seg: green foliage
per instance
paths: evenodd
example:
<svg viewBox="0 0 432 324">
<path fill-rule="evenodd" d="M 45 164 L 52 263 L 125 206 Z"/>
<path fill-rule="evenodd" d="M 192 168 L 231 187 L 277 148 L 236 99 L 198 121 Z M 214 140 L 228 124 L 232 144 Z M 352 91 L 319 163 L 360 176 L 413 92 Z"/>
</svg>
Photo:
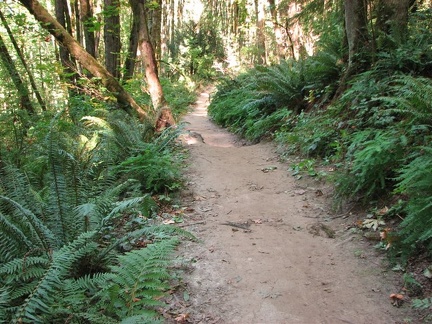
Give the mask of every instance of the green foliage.
<svg viewBox="0 0 432 324">
<path fill-rule="evenodd" d="M 376 195 L 380 194 L 392 187 L 393 172 L 400 162 L 404 155 L 405 149 L 408 143 L 407 137 L 396 130 L 383 131 L 371 129 L 367 129 L 354 134 L 346 156 L 347 173 L 342 173 L 337 183 L 338 189 L 345 193 L 353 196 L 361 194 L 366 198 L 372 198 Z"/>
<path fill-rule="evenodd" d="M 203 15 L 198 23 L 191 21 L 185 23 L 177 30 L 174 38 L 169 45 L 171 55 L 171 59 L 181 72 L 182 75 L 189 75 L 199 79 L 213 79 L 217 74 L 214 64 L 224 59 L 225 54 L 222 40 L 217 27 L 217 19 Z"/>
<path fill-rule="evenodd" d="M 218 86 L 218 90 L 209 107 L 209 113 L 216 122 L 251 140 L 256 141 L 265 136 L 272 136 L 277 129 L 285 129 L 292 123 L 295 115 L 306 109 L 310 109 L 327 101 L 334 90 L 327 82 L 334 82 L 340 74 L 339 69 L 336 64 L 337 57 L 323 53 L 307 60 L 297 61 L 285 61 L 278 65 L 267 67 L 258 67 L 232 80 L 226 80 Z"/>
<path fill-rule="evenodd" d="M 137 179 L 142 185 L 144 190 L 153 193 L 164 192 L 165 190 L 172 191 L 180 187 L 180 178 L 179 165 L 177 165 L 169 151 L 159 150 L 159 148 L 152 144 L 150 144 L 141 150 L 138 154 L 127 159 L 119 165 L 118 172 L 125 175 L 127 177 Z"/>
<path fill-rule="evenodd" d="M 174 82 L 174 77 L 168 78 L 161 75 L 160 80 L 163 90 L 164 96 L 175 118 L 178 119 L 189 110 L 190 105 L 194 103 L 196 95 L 191 87 L 184 81 L 177 80 Z M 132 79 L 128 80 L 124 86 L 127 91 L 133 95 L 137 102 L 144 106 L 152 106 L 150 95 L 145 91 L 143 91 L 147 86 L 145 83 L 145 79 L 143 75 L 138 74 Z"/>
<path fill-rule="evenodd" d="M 422 299 L 414 299 L 412 302 L 412 304 L 415 309 L 419 309 L 423 310 L 430 309 L 432 306 L 432 297 L 428 298 Z"/>
<path fill-rule="evenodd" d="M 412 252 L 419 243 L 426 244 L 429 250 L 432 250 L 432 220 L 430 216 L 432 211 L 432 198 L 430 195 L 432 188 L 432 147 L 419 147 L 409 158 L 410 162 L 400 169 L 399 171 L 397 192 L 405 194 L 409 196 L 409 200 L 405 208 L 407 215 L 401 225 L 401 233 L 404 238 L 403 243 L 406 247 L 407 252 Z"/>
<path fill-rule="evenodd" d="M 129 252 L 124 255 L 118 257 L 118 265 L 112 267 L 109 277 L 109 283 L 95 296 L 98 300 L 99 305 L 105 308 L 105 313 L 126 321 L 132 317 L 145 315 L 147 319 L 155 319 L 159 316 L 155 308 L 163 306 L 162 302 L 158 300 L 169 287 L 165 282 L 172 277 L 166 269 L 170 263 L 171 255 L 179 241 L 175 239 L 170 239 L 149 245 L 144 249 Z"/>
<path fill-rule="evenodd" d="M 167 130 L 155 139 L 151 125 L 140 123 L 118 110 L 107 113 L 94 110 L 98 107 L 83 97 L 73 103 L 68 115 L 62 110 L 53 117 L 48 114 L 26 132 L 20 134 L 21 150 L 12 152 L 6 148 L 19 140 L 4 134 L 7 144 L 2 144 L 0 158 L 0 322 L 48 323 L 61 322 L 81 323 L 158 322 L 157 312 L 163 304 L 159 298 L 167 287 L 169 256 L 181 237 L 193 239 L 192 235 L 176 227 L 154 225 L 153 217 L 159 208 L 151 196 L 152 191 L 168 192 L 179 188 L 181 182 L 178 162 L 173 139 L 178 135 L 173 131 Z M 121 252 L 143 247 L 140 242 L 148 242 L 144 248 L 121 256 Z M 181 106 L 192 99 L 178 100 Z M 132 276 L 139 274 L 136 281 L 132 282 Z M 82 118 L 83 113 L 95 113 Z M 9 115 L 4 121 L 9 122 Z"/>
<path fill-rule="evenodd" d="M 342 129 L 338 129 L 338 120 L 325 112 L 319 110 L 309 114 L 301 113 L 293 118 L 276 132 L 275 138 L 281 148 L 284 155 L 300 152 L 303 155 L 309 157 L 316 157 L 337 159 L 342 157 L 345 154 L 344 149 L 344 135 L 345 131 Z"/>
<path fill-rule="evenodd" d="M 164 305 L 159 299 L 168 287 L 167 280 L 172 277 L 167 270 L 174 249 L 179 242 L 177 239 L 166 239 L 149 245 L 145 248 L 127 253 L 118 257 L 109 272 L 101 272 L 90 275 L 86 274 L 78 278 L 73 277 L 73 270 L 77 263 L 82 262 L 83 258 L 90 255 L 98 249 L 98 245 L 94 241 L 96 232 L 88 232 L 82 234 L 74 241 L 53 252 L 40 257 L 31 257 L 14 260 L 2 265 L 0 269 L 4 284 L 1 289 L 0 318 L 5 321 L 21 321 L 25 323 L 42 323 L 60 321 L 68 319 L 75 323 L 85 319 L 94 319 L 94 323 L 114 323 L 120 320 L 127 321 L 138 316 L 145 322 L 156 320 L 158 316 L 156 308 Z"/>
</svg>

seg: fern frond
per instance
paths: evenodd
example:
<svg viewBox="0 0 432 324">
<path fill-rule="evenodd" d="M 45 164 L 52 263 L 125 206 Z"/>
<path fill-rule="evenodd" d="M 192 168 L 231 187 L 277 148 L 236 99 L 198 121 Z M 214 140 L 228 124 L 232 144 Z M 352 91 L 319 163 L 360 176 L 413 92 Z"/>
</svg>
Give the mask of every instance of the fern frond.
<svg viewBox="0 0 432 324">
<path fill-rule="evenodd" d="M 145 237 L 154 240 L 163 240 L 172 238 L 174 236 L 179 236 L 191 240 L 196 241 L 197 239 L 193 234 L 181 228 L 175 226 L 167 225 L 155 225 L 153 226 L 148 226 L 128 233 L 119 239 L 112 243 L 101 251 L 98 258 L 103 259 L 108 255 L 122 243 L 130 241 L 135 238 Z"/>
<path fill-rule="evenodd" d="M 26 232 L 31 233 L 26 237 L 29 239 L 31 238 L 33 243 L 33 247 L 44 249 L 46 251 L 57 246 L 57 240 L 55 236 L 40 219 L 29 210 L 17 202 L 5 196 L 0 196 L 0 200 L 6 203 L 13 208 L 16 217 L 20 217 L 21 221 L 19 222 L 19 226 L 26 229 Z"/>
<path fill-rule="evenodd" d="M 116 205 L 107 216 L 102 219 L 102 222 L 101 227 L 102 227 L 112 218 L 119 213 L 129 209 L 136 206 L 142 202 L 150 196 L 146 195 L 141 197 L 136 197 L 118 202 L 117 201 Z"/>
<path fill-rule="evenodd" d="M 20 228 L 19 228 L 14 224 L 4 215 L 0 211 L 0 229 L 2 234 L 0 237 L 0 261 L 6 262 L 12 259 L 12 258 L 21 256 L 33 247 L 33 243 L 27 237 Z"/>
<path fill-rule="evenodd" d="M 144 315 L 149 318 L 154 318 L 157 314 L 154 308 L 164 304 L 157 299 L 162 296 L 164 292 L 168 287 L 166 280 L 170 278 L 167 268 L 171 258 L 172 253 L 179 242 L 177 239 L 168 239 L 149 245 L 143 249 L 130 252 L 118 257 L 118 261 L 119 265 L 112 267 L 111 277 L 112 283 L 107 286 L 98 294 L 101 298 L 102 303 L 121 303 L 124 309 L 122 318 L 138 315 Z M 113 293 L 117 298 L 112 300 Z"/>
<path fill-rule="evenodd" d="M 15 320 L 20 318 L 24 320 L 31 321 L 35 323 L 44 323 L 46 320 L 45 316 L 49 316 L 52 312 L 52 308 L 56 300 L 56 294 L 61 291 L 63 285 L 62 280 L 65 279 L 73 264 L 77 260 L 95 250 L 96 246 L 94 243 L 89 243 L 88 240 L 94 236 L 95 232 L 88 232 L 80 235 L 77 239 L 53 253 L 53 257 L 49 266 L 46 270 L 42 277 L 38 279 L 37 285 L 19 308 L 15 315 Z"/>
<path fill-rule="evenodd" d="M 396 192 L 409 196 L 409 200 L 405 208 L 407 215 L 401 224 L 401 233 L 404 238 L 404 243 L 409 247 L 408 252 L 419 243 L 427 243 L 430 251 L 432 251 L 432 219 L 430 216 L 432 212 L 432 197 L 429 195 L 432 190 L 432 147 L 419 147 L 412 156 L 409 163 L 399 170 L 398 183 Z"/>
</svg>

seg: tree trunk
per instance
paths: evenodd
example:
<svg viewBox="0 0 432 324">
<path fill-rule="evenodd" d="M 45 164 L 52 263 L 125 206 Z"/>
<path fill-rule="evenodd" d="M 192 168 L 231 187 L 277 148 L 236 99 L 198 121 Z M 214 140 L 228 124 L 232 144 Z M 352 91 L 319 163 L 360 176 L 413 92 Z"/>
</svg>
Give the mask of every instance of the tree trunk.
<svg viewBox="0 0 432 324">
<path fill-rule="evenodd" d="M 104 0 L 104 31 L 105 53 L 105 65 L 107 69 L 115 78 L 120 79 L 120 52 L 121 48 L 120 31 L 120 18 L 119 14 L 120 8 L 120 4 L 118 0 Z"/>
<path fill-rule="evenodd" d="M 160 62 L 161 58 L 161 41 L 162 7 L 162 0 L 156 0 L 156 4 L 155 5 L 152 9 L 151 11 L 151 15 L 152 19 L 151 20 L 150 39 L 152 42 L 156 62 Z M 160 71 L 159 66 L 157 63 L 158 69 L 157 71 Z"/>
<path fill-rule="evenodd" d="M 73 85 L 76 85 L 77 74 L 75 73 L 76 69 L 76 65 L 70 55 L 69 51 L 64 47 L 60 46 L 59 50 L 60 60 L 61 63 L 67 76 L 68 82 Z M 66 0 L 55 0 L 55 8 L 56 18 L 59 23 L 65 28 L 70 35 L 72 35 L 72 28 L 71 24 L 69 11 L 68 6 Z"/>
<path fill-rule="evenodd" d="M 138 36 L 140 23 L 139 18 L 139 10 L 137 1 L 129 0 L 130 5 L 132 10 L 132 25 L 129 38 L 129 42 L 127 54 L 124 65 L 124 71 L 123 80 L 125 81 L 130 79 L 133 77 L 135 66 L 137 56 L 138 42 Z"/>
<path fill-rule="evenodd" d="M 19 0 L 20 3 L 40 22 L 42 27 L 49 31 L 56 39 L 60 44 L 67 48 L 73 57 L 86 69 L 94 76 L 100 78 L 102 83 L 116 98 L 123 109 L 127 110 L 126 104 L 133 108 L 136 112 L 141 120 L 148 118 L 147 114 L 124 89 L 116 79 L 92 56 L 84 50 L 84 49 L 48 12 L 37 0 Z"/>
<path fill-rule="evenodd" d="M 3 14 L 0 9 L 0 21 L 1 19 L 3 25 L 7 32 L 10 39 L 19 58 L 25 70 L 30 82 L 30 84 L 32 88 L 37 100 L 43 111 L 46 111 L 46 105 L 37 87 L 32 73 L 28 66 L 26 61 L 15 39 Z"/>
<path fill-rule="evenodd" d="M 333 99 L 338 98 L 345 90 L 347 86 L 347 81 L 355 74 L 363 71 L 368 67 L 371 48 L 367 26 L 367 12 L 366 1 L 362 0 L 344 0 L 345 22 L 345 34 L 348 45 L 348 65 L 346 70 L 341 79 L 340 84 L 334 95 Z"/>
<path fill-rule="evenodd" d="M 83 25 L 83 32 L 84 38 L 85 48 L 88 53 L 94 57 L 96 57 L 96 49 L 95 34 L 93 30 L 94 26 L 93 21 L 93 9 L 90 0 L 80 0 L 80 19 Z"/>
<path fill-rule="evenodd" d="M 265 20 L 264 9 L 261 0 L 254 0 L 255 7 L 256 23 L 256 41 L 257 55 L 257 59 L 256 63 L 261 65 L 266 64 L 266 49 L 264 29 L 265 27 Z"/>
<path fill-rule="evenodd" d="M 274 56 L 280 61 L 284 59 L 285 57 L 285 52 L 284 47 L 286 43 L 282 35 L 282 30 L 281 25 L 278 21 L 278 17 L 277 8 L 275 1 L 276 0 L 268 0 L 269 4 L 270 11 L 272 19 L 273 25 L 274 38 L 275 46 L 273 46 Z"/>
<path fill-rule="evenodd" d="M 408 16 L 410 4 L 413 0 L 379 0 L 377 8 L 377 19 L 376 24 L 377 30 L 385 35 L 391 36 L 391 37 L 395 44 L 393 45 L 399 45 L 406 39 L 408 22 Z M 381 47 L 387 47 L 390 45 L 386 42 Z"/>
<path fill-rule="evenodd" d="M 362 69 L 365 61 L 365 54 L 370 50 L 369 45 L 369 40 L 367 26 L 367 14 L 366 2 L 363 0 L 344 0 L 345 12 L 345 28 L 349 51 L 348 66 L 349 75 Z"/>
<path fill-rule="evenodd" d="M 152 45 L 150 41 L 147 22 L 146 11 L 144 4 L 142 0 L 137 0 L 138 2 L 139 15 L 140 19 L 139 38 L 139 47 L 142 57 L 143 64 L 145 67 L 145 73 L 148 89 L 152 102 L 154 110 L 158 112 L 158 117 L 156 123 L 156 130 L 159 131 L 166 127 L 173 126 L 176 124 L 171 111 L 164 97 L 163 90 L 157 72 L 157 66 Z"/>
<path fill-rule="evenodd" d="M 21 108 L 27 110 L 30 114 L 34 114 L 35 111 L 31 102 L 28 90 L 26 86 L 22 80 L 14 63 L 0 34 L 0 58 L 9 74 L 9 75 L 17 90 L 20 100 L 20 104 Z"/>
</svg>

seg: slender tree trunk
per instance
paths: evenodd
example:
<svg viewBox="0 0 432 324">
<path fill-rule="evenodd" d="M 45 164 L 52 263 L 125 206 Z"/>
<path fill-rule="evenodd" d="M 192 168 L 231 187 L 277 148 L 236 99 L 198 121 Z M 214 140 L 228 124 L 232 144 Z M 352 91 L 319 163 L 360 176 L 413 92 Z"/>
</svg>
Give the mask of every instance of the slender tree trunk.
<svg viewBox="0 0 432 324">
<path fill-rule="evenodd" d="M 120 52 L 121 48 L 120 31 L 120 18 L 119 14 L 120 8 L 120 4 L 118 0 L 104 0 L 104 31 L 105 53 L 105 65 L 107 69 L 112 75 L 118 79 L 120 78 Z"/>
<path fill-rule="evenodd" d="M 13 60 L 9 54 L 8 50 L 0 34 L 0 58 L 9 74 L 9 75 L 17 90 L 20 100 L 20 104 L 21 108 L 27 110 L 30 114 L 34 114 L 35 111 L 31 102 L 29 94 L 27 87 L 22 80 L 16 67 Z"/>
<path fill-rule="evenodd" d="M 123 109 L 128 110 L 125 105 L 128 105 L 134 109 L 141 120 L 148 118 L 147 114 L 124 89 L 116 79 L 91 55 L 62 27 L 37 0 L 19 0 L 20 3 L 40 22 L 41 26 L 50 32 L 62 46 L 66 47 L 73 57 L 86 69 L 94 76 L 100 78 L 102 83 L 116 98 Z"/>
<path fill-rule="evenodd" d="M 124 73 L 123 80 L 127 80 L 131 79 L 134 73 L 135 65 L 137 57 L 138 41 L 139 25 L 140 27 L 138 2 L 133 0 L 129 0 L 130 5 L 132 10 L 132 27 L 130 32 L 128 49 L 127 54 L 124 65 Z"/>
<path fill-rule="evenodd" d="M 93 19 L 93 9 L 90 0 L 80 0 L 80 19 L 82 23 L 83 27 L 83 32 L 84 38 L 85 48 L 88 53 L 94 57 L 96 57 L 96 49 L 95 34 L 93 30 L 94 26 Z"/>
<path fill-rule="evenodd" d="M 19 58 L 25 70 L 30 82 L 30 84 L 32 88 L 37 100 L 43 111 L 46 111 L 46 105 L 36 85 L 33 74 L 32 73 L 27 64 L 26 60 L 24 58 L 23 54 L 16 41 L 3 14 L 0 9 L 0 21 L 1 19 L 3 25 L 7 32 L 10 39 Z"/>
<path fill-rule="evenodd" d="M 239 7 L 238 0 L 234 0 L 232 6 L 232 17 L 231 32 L 235 35 L 237 35 L 239 24 L 239 14 L 240 12 Z"/>
<path fill-rule="evenodd" d="M 278 15 L 275 0 L 268 0 L 273 24 L 274 39 L 275 45 L 273 50 L 274 52 L 274 56 L 278 58 L 279 61 L 284 59 L 285 57 L 285 53 L 284 46 L 286 42 L 283 38 L 281 25 L 278 21 Z"/>
<path fill-rule="evenodd" d="M 163 91 L 157 72 L 157 67 L 153 48 L 149 36 L 145 6 L 143 0 L 138 0 L 138 5 L 140 21 L 139 36 L 139 48 L 141 52 L 143 63 L 145 67 L 145 74 L 148 88 L 154 109 L 158 112 L 158 117 L 156 123 L 156 130 L 159 131 L 167 127 L 175 125 L 175 121 L 172 115 L 172 113 L 164 97 Z"/>
<path fill-rule="evenodd" d="M 67 76 L 68 82 L 71 84 L 76 85 L 76 80 L 77 76 L 75 72 L 76 70 L 76 65 L 70 55 L 69 51 L 65 47 L 59 46 L 59 54 L 61 63 Z M 69 11 L 68 6 L 66 0 L 55 0 L 55 8 L 56 18 L 59 23 L 63 26 L 70 35 L 72 35 L 72 29 Z"/>
<path fill-rule="evenodd" d="M 255 7 L 256 23 L 256 36 L 257 58 L 257 63 L 262 65 L 267 63 L 266 62 L 266 52 L 265 37 L 264 30 L 265 24 L 264 9 L 262 5 L 261 0 L 254 0 Z"/>
<path fill-rule="evenodd" d="M 156 4 L 157 3 L 151 11 L 151 15 L 152 19 L 151 18 L 150 40 L 152 41 L 156 62 L 160 62 L 161 58 L 161 32 L 162 10 L 162 0 L 156 0 Z M 158 66 L 158 71 L 160 71 L 159 67 L 159 63 Z"/>
</svg>

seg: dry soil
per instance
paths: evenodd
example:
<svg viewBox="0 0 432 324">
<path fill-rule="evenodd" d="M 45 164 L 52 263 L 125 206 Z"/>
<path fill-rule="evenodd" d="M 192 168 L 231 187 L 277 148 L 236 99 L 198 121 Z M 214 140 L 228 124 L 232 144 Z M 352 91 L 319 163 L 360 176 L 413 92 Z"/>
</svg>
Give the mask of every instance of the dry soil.
<svg viewBox="0 0 432 324">
<path fill-rule="evenodd" d="M 346 323 L 401 323 L 410 319 L 409 306 L 394 307 L 388 296 L 401 290 L 399 276 L 385 267 L 385 260 L 380 253 L 372 248 L 370 243 L 354 225 L 353 218 L 366 215 L 334 215 L 329 208 L 332 192 L 331 187 L 309 180 L 298 180 L 289 172 L 289 164 L 280 162 L 272 142 L 246 146 L 233 135 L 215 125 L 209 120 L 206 109 L 209 103 L 209 91 L 202 91 L 194 108 L 184 119 L 187 131 L 181 138 L 190 151 L 188 174 L 188 188 L 184 194 L 184 203 L 189 206 L 183 227 L 195 234 L 201 241 L 197 243 L 184 243 L 180 252 L 185 259 L 193 261 L 191 268 L 184 274 L 184 293 L 177 298 L 177 322 L 190 323 L 300 323 L 304 324 L 325 323 L 331 324 Z"/>
</svg>

